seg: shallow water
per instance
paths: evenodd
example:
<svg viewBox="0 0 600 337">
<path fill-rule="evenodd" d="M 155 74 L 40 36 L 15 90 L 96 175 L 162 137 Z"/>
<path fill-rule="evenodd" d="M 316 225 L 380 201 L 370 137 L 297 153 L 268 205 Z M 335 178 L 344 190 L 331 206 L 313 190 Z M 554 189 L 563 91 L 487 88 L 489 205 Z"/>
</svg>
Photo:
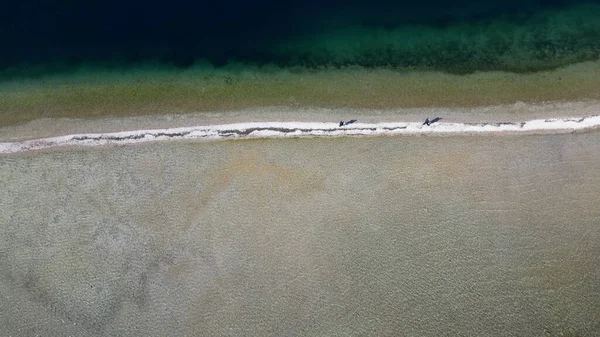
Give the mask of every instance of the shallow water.
<svg viewBox="0 0 600 337">
<path fill-rule="evenodd" d="M 285 111 L 294 111 L 293 118 L 302 110 L 322 110 L 316 120 L 331 118 L 331 110 L 363 111 L 371 115 L 395 111 L 395 115 L 404 115 L 415 109 L 428 109 L 457 110 L 471 108 L 486 110 L 498 105 L 537 105 L 600 100 L 600 61 L 575 64 L 554 70 L 527 74 L 518 74 L 502 72 L 482 72 L 466 75 L 454 75 L 438 72 L 405 72 L 388 69 L 368 69 L 355 67 L 317 71 L 306 69 L 287 70 L 250 68 L 245 70 L 232 70 L 195 68 L 180 72 L 153 71 L 141 69 L 128 71 L 84 72 L 70 76 L 45 77 L 37 80 L 17 80 L 0 83 L 0 127 L 19 124 L 43 118 L 61 118 L 92 119 L 100 117 L 118 117 L 180 115 L 199 113 L 208 118 L 212 115 L 234 116 L 242 114 L 244 123 L 250 118 L 263 118 L 269 110 L 285 116 Z M 496 114 L 519 114 L 528 109 L 519 108 L 496 111 Z"/>
<path fill-rule="evenodd" d="M 239 335 L 466 335 L 522 336 L 568 334 L 592 337 L 600 332 L 597 316 L 600 311 L 600 213 L 597 208 L 600 193 L 600 132 L 566 135 L 459 137 L 396 137 L 160 143 L 133 147 L 80 149 L 0 157 L 0 305 L 0 321 L 7 335 Z"/>
</svg>

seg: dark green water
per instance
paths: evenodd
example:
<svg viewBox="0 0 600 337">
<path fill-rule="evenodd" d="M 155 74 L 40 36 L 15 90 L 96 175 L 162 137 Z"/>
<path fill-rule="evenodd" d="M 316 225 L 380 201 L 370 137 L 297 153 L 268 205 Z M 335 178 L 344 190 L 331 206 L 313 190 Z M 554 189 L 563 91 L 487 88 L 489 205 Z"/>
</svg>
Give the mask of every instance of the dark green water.
<svg viewBox="0 0 600 337">
<path fill-rule="evenodd" d="M 460 73 L 481 70 L 535 71 L 587 60 L 596 60 L 600 51 L 600 5 L 592 1 L 468 1 L 428 1 L 416 2 L 357 1 L 320 3 L 316 1 L 288 4 L 277 2 L 231 2 L 211 4 L 171 2 L 167 5 L 133 1 L 125 3 L 109 1 L 80 3 L 32 1 L 9 4 L 0 22 L 3 51 L 0 57 L 0 73 L 2 78 L 36 77 L 52 73 L 67 73 L 83 67 L 87 69 L 126 69 L 151 64 L 151 68 L 176 69 L 202 65 L 220 67 L 272 66 L 286 68 L 299 66 L 312 68 L 354 66 L 446 71 Z"/>
</svg>

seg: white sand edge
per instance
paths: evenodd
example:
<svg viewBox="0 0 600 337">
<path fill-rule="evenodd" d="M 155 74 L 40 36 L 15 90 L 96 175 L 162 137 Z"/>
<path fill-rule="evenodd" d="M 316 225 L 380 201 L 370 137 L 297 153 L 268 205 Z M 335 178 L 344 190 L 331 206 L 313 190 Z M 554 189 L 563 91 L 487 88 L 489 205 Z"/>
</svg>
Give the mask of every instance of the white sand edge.
<svg viewBox="0 0 600 337">
<path fill-rule="evenodd" d="M 600 115 L 586 117 L 539 119 L 522 122 L 476 123 L 448 123 L 441 121 L 428 126 L 418 122 L 355 123 L 350 125 L 339 127 L 338 123 L 308 122 L 257 122 L 199 126 L 104 133 L 96 133 L 76 134 L 45 138 L 16 142 L 0 142 L 0 153 L 15 153 L 67 146 L 94 146 L 132 144 L 154 141 L 186 139 L 202 139 L 209 140 L 255 138 L 322 137 L 379 135 L 461 134 L 503 133 L 532 133 L 565 132 L 600 128 Z"/>
</svg>

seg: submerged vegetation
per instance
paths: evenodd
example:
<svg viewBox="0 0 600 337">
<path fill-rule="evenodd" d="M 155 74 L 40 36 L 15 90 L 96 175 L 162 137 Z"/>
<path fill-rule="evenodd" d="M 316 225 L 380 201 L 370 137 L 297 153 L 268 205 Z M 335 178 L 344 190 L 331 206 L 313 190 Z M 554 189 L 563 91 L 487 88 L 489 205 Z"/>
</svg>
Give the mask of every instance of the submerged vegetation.
<svg viewBox="0 0 600 337">
<path fill-rule="evenodd" d="M 528 18 L 501 18 L 469 23 L 458 23 L 440 27 L 420 25 L 401 26 L 388 29 L 377 27 L 364 27 L 344 28 L 322 34 L 312 35 L 298 41 L 292 41 L 277 47 L 274 58 L 286 65 L 301 65 L 315 67 L 322 65 L 338 66 L 357 65 L 368 67 L 389 66 L 402 69 L 433 70 L 461 73 L 490 70 L 499 70 L 517 72 L 527 72 L 552 69 L 572 63 L 599 59 L 600 51 L 600 5 L 580 5 L 569 9 L 545 11 Z"/>
<path fill-rule="evenodd" d="M 402 71 L 438 71 L 461 74 L 483 71 L 507 71 L 520 73 L 548 70 L 574 63 L 599 60 L 600 52 L 600 4 L 586 4 L 543 10 L 527 15 L 513 15 L 495 16 L 479 19 L 422 24 L 372 23 L 349 19 L 338 21 L 332 18 L 327 26 L 317 29 L 309 25 L 298 27 L 299 33 L 272 40 L 268 39 L 254 43 L 249 41 L 225 48 L 206 45 L 192 40 L 185 42 L 182 52 L 159 45 L 151 48 L 148 56 L 135 49 L 122 48 L 112 51 L 115 56 L 88 55 L 56 57 L 46 61 L 35 63 L 12 64 L 4 67 L 0 64 L 0 81 L 18 78 L 35 78 L 50 74 L 74 73 L 82 68 L 115 71 L 144 67 L 143 64 L 151 64 L 165 71 L 180 69 L 216 67 L 227 71 L 234 68 L 251 70 L 255 68 L 288 69 L 293 72 L 295 67 L 312 69 L 353 67 L 376 68 L 384 67 Z"/>
</svg>

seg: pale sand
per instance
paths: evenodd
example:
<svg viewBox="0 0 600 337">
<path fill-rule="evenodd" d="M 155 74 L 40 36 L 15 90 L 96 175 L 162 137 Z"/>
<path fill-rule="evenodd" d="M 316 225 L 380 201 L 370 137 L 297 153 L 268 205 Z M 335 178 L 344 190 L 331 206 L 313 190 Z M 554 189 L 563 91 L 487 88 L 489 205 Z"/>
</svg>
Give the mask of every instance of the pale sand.
<svg viewBox="0 0 600 337">
<path fill-rule="evenodd" d="M 238 139 L 291 138 L 314 138 L 381 136 L 394 136 L 443 135 L 448 136 L 501 134 L 506 135 L 557 134 L 561 133 L 590 132 L 600 130 L 600 115 L 578 117 L 541 119 L 507 123 L 449 123 L 433 117 L 431 121 L 409 123 L 405 122 L 365 123 L 354 120 L 344 123 L 328 122 L 253 122 L 172 128 L 132 130 L 120 132 L 75 134 L 13 142 L 0 142 L 0 154 L 8 154 L 70 148 L 68 147 L 129 146 L 142 143 L 192 140 L 197 141 L 201 140 L 212 141 Z"/>
<path fill-rule="evenodd" d="M 18 125 L 0 127 L 0 141 L 19 141 L 63 135 L 89 133 L 101 133 L 149 129 L 185 127 L 189 126 L 255 122 L 327 122 L 336 122 L 340 120 L 357 119 L 361 122 L 368 123 L 395 122 L 421 122 L 427 117 L 443 117 L 443 122 L 456 123 L 468 123 L 521 122 L 529 120 L 549 118 L 583 117 L 600 114 L 600 101 L 590 100 L 586 101 L 568 102 L 529 103 L 519 102 L 507 105 L 485 106 L 466 108 L 425 108 L 382 110 L 338 109 L 319 109 L 313 108 L 297 109 L 285 107 L 271 107 L 234 111 L 174 115 L 170 114 L 130 117 L 84 119 L 62 118 L 55 119 L 51 118 L 41 119 Z"/>
<path fill-rule="evenodd" d="M 600 132 L 582 134 L 485 137 L 395 137 L 152 143 L 133 147 L 80 149 L 0 156 L 0 323 L 4 334 L 13 336 L 52 335 L 100 336 L 195 335 L 218 336 L 354 335 L 411 336 L 599 336 L 600 288 Z"/>
</svg>

